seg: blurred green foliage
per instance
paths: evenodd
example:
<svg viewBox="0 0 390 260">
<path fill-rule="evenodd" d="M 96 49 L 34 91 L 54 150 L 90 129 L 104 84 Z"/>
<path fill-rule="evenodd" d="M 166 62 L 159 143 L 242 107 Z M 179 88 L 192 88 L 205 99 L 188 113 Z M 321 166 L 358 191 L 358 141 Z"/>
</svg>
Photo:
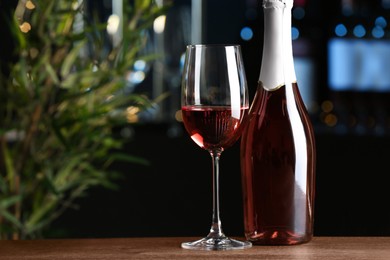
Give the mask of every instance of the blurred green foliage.
<svg viewBox="0 0 390 260">
<path fill-rule="evenodd" d="M 107 49 L 106 24 L 100 23 L 96 17 L 87 17 L 85 10 L 85 5 L 76 0 L 36 0 L 28 1 L 29 7 L 21 18 L 10 21 L 11 31 L 17 43 L 16 50 L 17 58 L 10 66 L 10 75 L 0 77 L 0 239 L 25 239 L 41 237 L 44 230 L 67 209 L 74 206 L 76 199 L 87 194 L 89 189 L 94 186 L 115 187 L 115 180 L 119 173 L 113 171 L 110 166 L 115 160 L 124 160 L 130 163 L 146 163 L 143 159 L 119 153 L 125 140 L 113 134 L 113 129 L 117 126 L 126 124 L 126 107 L 131 106 L 143 109 L 151 105 L 151 101 L 141 94 L 123 94 L 122 90 L 126 84 L 126 74 L 140 56 L 147 40 L 145 31 L 150 28 L 155 18 L 165 12 L 167 6 L 158 6 L 151 0 L 124 1 L 123 39 L 117 47 Z M 84 30 L 75 30 L 76 19 L 82 19 L 84 26 Z M 143 59 L 154 59 L 152 55 Z"/>
</svg>

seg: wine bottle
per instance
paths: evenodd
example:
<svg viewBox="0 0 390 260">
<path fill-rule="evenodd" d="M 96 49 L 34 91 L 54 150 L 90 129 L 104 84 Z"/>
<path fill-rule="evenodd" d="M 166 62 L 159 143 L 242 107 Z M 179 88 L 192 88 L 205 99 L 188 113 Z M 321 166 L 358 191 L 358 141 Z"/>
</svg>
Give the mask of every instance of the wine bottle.
<svg viewBox="0 0 390 260">
<path fill-rule="evenodd" d="M 304 243 L 310 241 L 313 234 L 316 150 L 313 128 L 306 108 L 299 91 L 294 66 L 291 33 L 291 13 L 293 5 L 293 0 L 263 0 L 264 20 L 264 36 L 263 55 L 259 80 L 255 96 L 249 111 L 248 121 L 242 135 L 240 151 L 243 192 L 244 224 L 246 238 L 254 244 L 271 245 L 290 245 Z"/>
</svg>

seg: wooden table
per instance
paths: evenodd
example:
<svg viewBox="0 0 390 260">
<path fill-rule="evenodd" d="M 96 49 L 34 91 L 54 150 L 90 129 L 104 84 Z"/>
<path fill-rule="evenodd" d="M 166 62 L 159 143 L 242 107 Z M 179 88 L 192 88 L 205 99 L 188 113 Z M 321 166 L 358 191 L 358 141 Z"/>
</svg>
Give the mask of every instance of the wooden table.
<svg viewBox="0 0 390 260">
<path fill-rule="evenodd" d="M 390 237 L 316 237 L 309 243 L 301 245 L 291 246 L 253 246 L 251 249 L 227 251 L 196 251 L 181 249 L 180 243 L 194 238 L 165 238 L 123 238 L 101 239 L 74 239 L 44 240 L 0 241 L 0 260 L 22 260 L 26 259 L 53 260 L 63 259 L 70 260 L 76 259 L 111 260 L 134 259 L 251 259 L 281 259 L 285 260 L 294 259 L 304 260 L 308 259 L 325 260 L 329 260 L 338 259 L 342 260 L 353 259 L 363 259 L 367 260 L 382 259 L 390 260 Z"/>
</svg>

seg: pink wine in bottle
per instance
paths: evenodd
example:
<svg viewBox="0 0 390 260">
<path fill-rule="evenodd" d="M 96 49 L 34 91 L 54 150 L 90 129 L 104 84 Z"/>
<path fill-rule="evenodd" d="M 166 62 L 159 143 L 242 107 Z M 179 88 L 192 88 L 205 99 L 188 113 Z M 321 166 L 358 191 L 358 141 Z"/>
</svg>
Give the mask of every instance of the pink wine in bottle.
<svg viewBox="0 0 390 260">
<path fill-rule="evenodd" d="M 244 211 L 244 225 L 246 238 L 254 244 L 267 245 L 290 245 L 304 243 L 311 240 L 313 232 L 316 154 L 313 128 L 307 110 L 299 92 L 294 68 L 291 35 L 291 9 L 293 5 L 293 0 L 263 0 L 264 18 L 264 41 L 262 65 L 256 94 L 249 111 L 248 122 L 242 134 L 240 155 L 242 176 Z"/>
</svg>

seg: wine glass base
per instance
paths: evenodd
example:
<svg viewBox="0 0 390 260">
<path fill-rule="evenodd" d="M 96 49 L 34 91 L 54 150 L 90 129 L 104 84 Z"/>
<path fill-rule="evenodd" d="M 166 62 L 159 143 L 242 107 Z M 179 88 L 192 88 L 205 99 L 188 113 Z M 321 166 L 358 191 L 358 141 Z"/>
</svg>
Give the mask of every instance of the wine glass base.
<svg viewBox="0 0 390 260">
<path fill-rule="evenodd" d="M 252 243 L 248 241 L 240 241 L 226 237 L 216 238 L 208 237 L 207 237 L 191 242 L 185 242 L 181 244 L 181 247 L 185 249 L 196 250 L 225 250 L 244 249 L 252 247 Z"/>
</svg>

